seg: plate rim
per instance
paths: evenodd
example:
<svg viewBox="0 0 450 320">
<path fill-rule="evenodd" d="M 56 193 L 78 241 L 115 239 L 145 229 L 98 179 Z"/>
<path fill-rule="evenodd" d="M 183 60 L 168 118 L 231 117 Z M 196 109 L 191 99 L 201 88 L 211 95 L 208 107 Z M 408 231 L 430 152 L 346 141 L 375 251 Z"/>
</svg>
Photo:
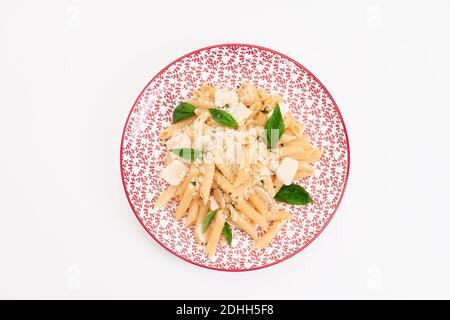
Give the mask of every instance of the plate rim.
<svg viewBox="0 0 450 320">
<path fill-rule="evenodd" d="M 223 43 L 200 48 L 187 53 L 174 60 L 167 65 L 153 76 L 150 81 L 146 84 L 137 97 L 130 110 L 123 128 L 120 147 L 120 168 L 122 184 L 129 204 L 136 218 L 147 233 L 161 246 L 166 250 L 175 256 L 191 264 L 207 269 L 226 272 L 244 272 L 257 270 L 267 268 L 276 265 L 289 259 L 301 252 L 311 244 L 319 236 L 332 220 L 340 205 L 346 190 L 350 169 L 350 145 L 346 126 L 340 110 L 332 95 L 322 83 L 311 71 L 295 60 L 284 54 L 272 49 L 259 45 L 239 43 Z M 223 47 L 245 47 L 254 48 L 267 51 L 280 56 L 295 64 L 296 66 L 305 70 L 319 85 L 330 98 L 342 124 L 346 140 L 347 154 L 347 170 L 344 183 L 340 197 L 333 212 L 317 234 L 297 250 L 281 259 L 266 265 L 248 268 L 249 269 L 229 269 L 207 266 L 188 259 L 175 252 L 160 241 L 146 228 L 142 220 L 138 215 L 134 206 L 130 199 L 129 191 L 127 191 L 124 177 L 123 158 L 123 147 L 126 129 L 130 118 L 136 105 L 146 90 L 153 81 L 164 72 L 173 65 L 183 59 L 197 53 L 214 48 L 220 48 Z"/>
</svg>

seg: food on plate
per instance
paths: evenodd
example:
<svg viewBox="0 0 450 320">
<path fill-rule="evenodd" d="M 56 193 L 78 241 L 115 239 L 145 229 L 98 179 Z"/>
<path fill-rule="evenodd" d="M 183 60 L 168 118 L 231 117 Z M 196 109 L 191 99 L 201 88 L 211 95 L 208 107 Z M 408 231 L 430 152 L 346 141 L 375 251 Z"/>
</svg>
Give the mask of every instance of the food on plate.
<svg viewBox="0 0 450 320">
<path fill-rule="evenodd" d="M 288 106 L 278 94 L 271 94 L 249 83 L 245 83 L 232 90 L 205 85 L 194 91 L 192 98 L 180 103 L 173 111 L 172 125 L 162 130 L 159 135 L 167 147 L 166 163 L 159 176 L 168 183 L 168 188 L 161 193 L 154 205 L 159 209 L 174 197 L 179 203 L 175 211 L 175 219 L 185 219 L 185 226 L 193 228 L 196 241 L 205 246 L 207 254 L 212 257 L 222 236 L 232 246 L 234 228 L 240 229 L 253 239 L 255 249 L 260 249 L 268 246 L 287 221 L 294 217 L 288 211 L 285 205 L 307 205 L 313 201 L 309 193 L 296 181 L 314 175 L 313 163 L 321 158 L 323 151 L 313 146 L 310 137 L 303 133 L 304 125 L 294 118 Z"/>
</svg>

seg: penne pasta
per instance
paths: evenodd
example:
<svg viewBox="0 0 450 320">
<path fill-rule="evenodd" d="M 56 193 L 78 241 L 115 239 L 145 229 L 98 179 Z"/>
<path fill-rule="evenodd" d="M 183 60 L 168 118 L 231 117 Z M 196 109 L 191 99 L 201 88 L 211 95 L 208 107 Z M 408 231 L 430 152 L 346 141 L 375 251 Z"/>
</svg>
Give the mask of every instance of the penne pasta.
<svg viewBox="0 0 450 320">
<path fill-rule="evenodd" d="M 211 188 L 213 181 L 215 169 L 215 165 L 213 164 L 205 164 L 203 179 L 203 180 L 200 187 L 200 195 L 204 203 L 205 203 L 209 200 L 209 196 Z"/>
<path fill-rule="evenodd" d="M 273 96 L 269 95 L 262 100 L 263 102 L 263 107 L 266 108 L 267 112 L 268 111 L 274 110 L 272 109 L 275 108 L 276 104 L 282 102 L 282 97 L 278 95 Z"/>
<path fill-rule="evenodd" d="M 193 94 L 196 98 L 205 99 L 213 103 L 214 102 L 215 94 L 215 88 L 211 86 L 204 84 L 198 89 L 193 91 Z"/>
<path fill-rule="evenodd" d="M 262 100 L 263 101 L 267 100 L 270 96 L 270 94 L 266 91 L 260 88 L 256 89 L 258 90 L 258 94 L 259 94 Z"/>
<path fill-rule="evenodd" d="M 211 231 L 209 237 L 208 242 L 206 246 L 206 251 L 209 257 L 211 257 L 215 255 L 217 245 L 220 239 L 220 234 L 221 236 L 222 232 L 226 220 L 226 216 L 221 210 L 217 212 L 217 213 L 213 223 L 212 222 Z"/>
<path fill-rule="evenodd" d="M 233 181 L 234 179 L 234 174 L 233 174 L 231 166 L 226 164 L 216 164 L 217 167 L 224 176 L 224 177 L 230 181 Z"/>
<path fill-rule="evenodd" d="M 199 208 L 195 225 L 195 230 L 194 235 L 196 239 L 199 244 L 206 244 L 209 237 L 209 235 L 211 230 L 209 227 L 204 233 L 202 230 L 203 225 L 203 221 L 208 211 L 208 206 L 202 202 L 200 200 L 199 202 Z"/>
<path fill-rule="evenodd" d="M 268 213 L 267 208 L 265 203 L 259 196 L 255 195 L 250 195 L 248 199 L 251 204 L 257 209 L 257 211 L 265 217 L 267 218 L 268 217 Z"/>
<path fill-rule="evenodd" d="M 259 197 L 263 200 L 266 205 L 270 204 L 272 201 L 272 199 L 270 195 L 263 188 L 259 187 L 255 187 L 254 190 Z"/>
<path fill-rule="evenodd" d="M 173 158 L 172 153 L 168 152 L 166 155 L 165 160 L 165 164 L 167 165 L 173 161 Z"/>
<path fill-rule="evenodd" d="M 249 107 L 255 103 L 261 101 L 261 97 L 259 95 L 258 91 L 255 86 L 252 85 L 248 83 L 243 83 L 238 91 L 238 97 L 240 102 Z"/>
<path fill-rule="evenodd" d="M 195 197 L 191 202 L 191 203 L 189 206 L 189 208 L 186 221 L 186 226 L 188 226 L 192 225 L 196 221 L 199 208 L 199 201 L 198 197 Z"/>
<path fill-rule="evenodd" d="M 280 139 L 280 143 L 285 146 L 290 144 L 288 144 L 288 143 L 297 139 L 299 139 L 293 133 L 291 134 L 285 132 L 281 137 Z"/>
<path fill-rule="evenodd" d="M 280 153 L 281 157 L 285 157 L 300 154 L 305 154 L 305 150 L 303 148 L 296 146 L 285 146 L 280 148 Z"/>
<path fill-rule="evenodd" d="M 161 208 L 169 201 L 175 196 L 175 194 L 177 187 L 172 185 L 169 185 L 169 187 L 159 195 L 159 196 L 155 201 L 154 205 L 156 209 L 160 209 Z"/>
<path fill-rule="evenodd" d="M 260 126 L 264 126 L 268 119 L 267 115 L 261 112 L 257 112 L 257 113 L 255 117 L 255 124 Z"/>
<path fill-rule="evenodd" d="M 180 219 L 185 215 L 188 208 L 192 200 L 194 192 L 194 188 L 188 187 L 186 189 L 175 212 L 175 219 L 179 220 Z"/>
<path fill-rule="evenodd" d="M 207 99 L 202 98 L 198 98 L 193 100 L 188 100 L 188 102 L 198 108 L 203 109 L 214 108 L 214 103 L 210 101 Z"/>
<path fill-rule="evenodd" d="M 249 174 L 244 170 L 239 170 L 235 180 L 234 179 L 233 185 L 235 188 L 238 187 L 245 182 L 249 178 Z"/>
<path fill-rule="evenodd" d="M 185 177 L 182 182 L 178 187 L 176 193 L 177 196 L 181 198 L 185 192 L 188 187 L 188 186 L 194 177 L 195 176 L 196 176 L 198 172 L 196 171 L 190 171 Z"/>
<path fill-rule="evenodd" d="M 262 236 L 259 240 L 255 242 L 254 247 L 254 249 L 260 249 L 268 246 L 270 242 L 274 239 L 285 223 L 287 221 L 285 220 L 274 221 L 273 223 L 267 232 L 267 233 Z"/>
<path fill-rule="evenodd" d="M 236 208 L 246 216 L 256 223 L 256 224 L 260 226 L 262 230 L 267 231 L 268 225 L 268 223 L 265 217 L 263 216 L 249 205 L 247 202 L 242 201 L 236 204 Z"/>
<path fill-rule="evenodd" d="M 286 128 L 285 126 L 285 131 L 281 138 L 280 140 L 281 142 L 281 139 L 282 139 L 284 135 L 293 136 L 295 138 L 297 138 L 293 132 L 290 128 Z"/>
<path fill-rule="evenodd" d="M 185 127 L 189 125 L 194 121 L 193 117 L 192 117 L 173 124 L 167 128 L 162 130 L 159 134 L 159 138 L 163 140 L 166 140 L 170 138 L 173 134 L 175 130 L 181 128 Z"/>
<path fill-rule="evenodd" d="M 218 188 L 214 188 L 213 191 L 214 198 L 215 198 L 218 204 L 221 209 L 225 208 L 225 204 L 226 205 L 224 197 L 221 190 Z"/>
<path fill-rule="evenodd" d="M 282 210 L 278 210 L 274 212 L 272 212 L 269 216 L 269 220 L 273 221 L 280 220 L 289 220 L 293 218 L 293 216 L 289 213 L 286 211 Z"/>
<path fill-rule="evenodd" d="M 250 119 L 255 119 L 258 115 L 259 113 L 263 114 L 264 113 L 259 111 L 262 111 L 262 105 L 261 101 L 258 101 L 256 102 L 250 106 L 249 110 L 252 112 L 249 118 Z M 247 120 L 248 122 L 248 119 Z"/>
<path fill-rule="evenodd" d="M 302 134 L 304 127 L 300 124 L 296 122 L 294 122 L 294 124 L 290 127 L 295 136 L 300 137 Z"/>
<path fill-rule="evenodd" d="M 294 180 L 300 179 L 305 177 L 312 176 L 314 173 L 314 167 L 307 162 L 300 162 L 299 165 L 299 167 L 294 178 Z"/>
<path fill-rule="evenodd" d="M 315 162 L 319 160 L 322 156 L 323 154 L 323 150 L 319 149 L 314 149 L 312 153 L 306 160 L 309 163 Z"/>
<path fill-rule="evenodd" d="M 284 121 L 285 127 L 290 129 L 294 135 L 298 137 L 301 136 L 304 128 L 304 125 L 300 123 L 294 119 L 291 113 L 287 113 L 284 118 Z"/>
<path fill-rule="evenodd" d="M 266 192 L 271 196 L 273 197 L 277 191 L 274 184 L 273 185 L 272 177 L 270 176 L 266 176 L 263 180 L 263 187 Z"/>
<path fill-rule="evenodd" d="M 274 190 L 275 195 L 280 189 L 283 185 L 283 183 L 275 177 L 273 182 Z"/>
<path fill-rule="evenodd" d="M 312 145 L 308 142 L 300 137 L 296 137 L 295 140 L 291 140 L 284 143 L 282 144 L 286 147 L 298 147 L 304 150 L 308 150 L 312 149 Z"/>
<path fill-rule="evenodd" d="M 199 209 L 196 221 L 196 225 L 198 224 L 202 224 L 203 220 L 206 215 L 208 211 L 208 206 L 202 202 L 200 200 L 199 202 Z"/>
<path fill-rule="evenodd" d="M 305 134 L 301 136 L 302 139 L 308 142 L 311 142 L 311 137 L 309 135 Z"/>
<path fill-rule="evenodd" d="M 292 154 L 288 156 L 299 161 L 306 161 L 311 158 L 315 151 L 316 150 L 313 149 L 309 150 L 304 150 L 300 152 L 293 154 Z"/>
<path fill-rule="evenodd" d="M 254 224 L 253 224 L 246 218 L 245 218 L 243 214 L 238 211 L 236 211 L 236 213 L 231 215 L 231 221 L 233 222 L 235 226 L 246 232 L 252 238 L 257 241 L 258 237 L 257 232 Z"/>
<path fill-rule="evenodd" d="M 217 172 L 214 175 L 214 181 L 219 185 L 222 190 L 230 196 L 234 200 L 232 201 L 237 201 L 242 198 L 241 197 L 241 196 L 234 187 L 224 176 Z"/>
</svg>

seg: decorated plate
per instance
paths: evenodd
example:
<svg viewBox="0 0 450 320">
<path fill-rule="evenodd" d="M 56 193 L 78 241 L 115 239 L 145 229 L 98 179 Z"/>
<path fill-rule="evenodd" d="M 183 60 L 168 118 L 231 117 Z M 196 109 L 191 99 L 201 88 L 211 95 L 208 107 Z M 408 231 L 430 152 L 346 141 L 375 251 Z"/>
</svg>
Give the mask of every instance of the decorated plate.
<svg viewBox="0 0 450 320">
<path fill-rule="evenodd" d="M 242 44 L 226 44 L 203 48 L 187 54 L 171 63 L 154 76 L 142 91 L 132 107 L 124 128 L 120 153 L 120 164 L 124 189 L 134 214 L 150 236 L 171 253 L 195 265 L 223 271 L 246 271 L 267 267 L 285 260 L 300 252 L 318 236 L 328 224 L 339 206 L 345 189 L 349 171 L 349 144 L 343 117 L 329 92 L 315 76 L 298 62 L 276 51 L 258 46 Z M 286 223 L 270 246 L 257 250 L 253 249 L 253 240 L 239 230 L 234 230 L 232 247 L 224 241 L 219 242 L 215 256 L 211 258 L 207 256 L 204 247 L 196 242 L 193 230 L 186 228 L 182 220 L 175 220 L 174 215 L 176 204 L 173 200 L 160 209 L 155 209 L 154 201 L 168 185 L 159 175 L 165 164 L 166 148 L 158 136 L 159 132 L 171 124 L 173 110 L 179 102 L 188 99 L 194 90 L 204 84 L 223 87 L 234 87 L 245 80 L 269 92 L 277 92 L 290 107 L 293 117 L 306 125 L 305 132 L 311 136 L 312 143 L 325 151 L 320 160 L 314 164 L 314 175 L 303 180 L 302 184 L 315 201 L 307 206 L 289 206 L 288 210 L 295 217 Z"/>
</svg>

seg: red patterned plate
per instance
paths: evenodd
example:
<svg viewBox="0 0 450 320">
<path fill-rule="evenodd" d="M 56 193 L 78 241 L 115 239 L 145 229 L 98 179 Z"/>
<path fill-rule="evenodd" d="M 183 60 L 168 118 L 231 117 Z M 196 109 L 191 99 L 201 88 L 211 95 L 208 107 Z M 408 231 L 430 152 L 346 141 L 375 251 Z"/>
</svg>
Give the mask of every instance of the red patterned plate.
<svg viewBox="0 0 450 320">
<path fill-rule="evenodd" d="M 224 271 L 245 271 L 258 269 L 276 264 L 298 253 L 316 238 L 327 225 L 340 204 L 346 185 L 349 169 L 349 144 L 344 122 L 336 104 L 330 94 L 318 79 L 304 67 L 287 56 L 263 47 L 240 44 L 225 44 L 199 49 L 176 60 L 159 72 L 147 85 L 134 103 L 124 128 L 121 149 L 121 171 L 124 188 L 131 206 L 140 223 L 155 240 L 174 255 L 199 266 Z M 290 107 L 294 117 L 306 124 L 306 133 L 310 134 L 314 145 L 324 149 L 324 156 L 315 164 L 315 176 L 304 179 L 301 183 L 310 193 L 314 201 L 311 206 L 289 206 L 289 210 L 295 217 L 286 224 L 269 247 L 257 251 L 252 249 L 253 241 L 239 230 L 233 230 L 233 246 L 229 247 L 223 239 L 219 244 L 216 255 L 212 259 L 208 259 L 203 246 L 196 244 L 192 228 L 186 228 L 182 221 L 176 221 L 173 216 L 176 204 L 172 201 L 160 210 L 155 210 L 153 202 L 168 185 L 158 177 L 164 165 L 165 148 L 157 134 L 171 123 L 172 110 L 177 103 L 187 98 L 192 91 L 204 83 L 232 88 L 242 81 L 248 81 L 268 91 L 279 92 Z"/>
</svg>

